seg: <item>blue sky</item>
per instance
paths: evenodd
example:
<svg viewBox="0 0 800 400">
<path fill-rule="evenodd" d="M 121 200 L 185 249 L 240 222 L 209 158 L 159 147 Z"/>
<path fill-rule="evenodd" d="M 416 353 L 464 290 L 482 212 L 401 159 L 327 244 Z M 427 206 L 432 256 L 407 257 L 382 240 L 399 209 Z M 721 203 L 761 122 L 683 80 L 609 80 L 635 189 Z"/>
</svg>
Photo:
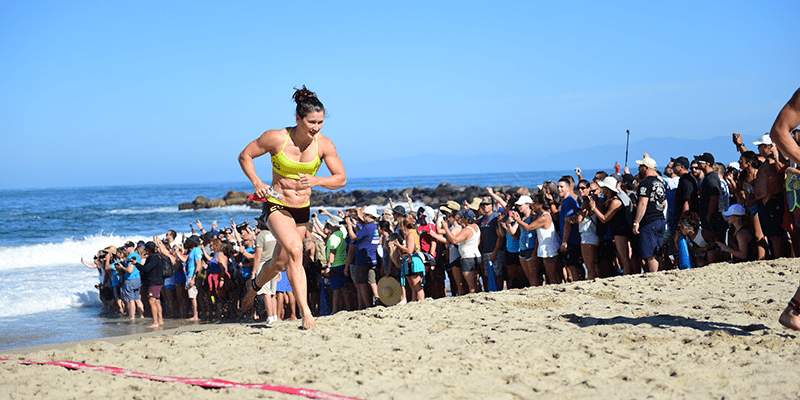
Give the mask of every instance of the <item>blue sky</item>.
<svg viewBox="0 0 800 400">
<path fill-rule="evenodd" d="M 305 84 L 319 95 L 329 112 L 323 132 L 333 139 L 352 177 L 403 175 L 408 168 L 391 160 L 428 154 L 430 174 L 472 172 L 483 154 L 531 158 L 516 171 L 544 168 L 534 162 L 545 155 L 618 143 L 619 154 L 609 154 L 606 166 L 623 159 L 626 130 L 631 130 L 631 142 L 666 137 L 682 140 L 729 136 L 734 129 L 750 140 L 768 130 L 780 108 L 800 84 L 800 43 L 796 34 L 800 1 L 763 2 L 475 2 L 310 2 L 157 2 L 7 1 L 0 3 L 0 81 L 1 189 L 128 184 L 245 181 L 235 158 L 244 146 L 264 131 L 294 124 L 293 87 Z M 581 164 L 577 155 L 552 169 L 566 169 Z M 260 174 L 268 174 L 268 161 L 256 163 Z M 686 155 L 702 151 L 676 149 Z"/>
</svg>

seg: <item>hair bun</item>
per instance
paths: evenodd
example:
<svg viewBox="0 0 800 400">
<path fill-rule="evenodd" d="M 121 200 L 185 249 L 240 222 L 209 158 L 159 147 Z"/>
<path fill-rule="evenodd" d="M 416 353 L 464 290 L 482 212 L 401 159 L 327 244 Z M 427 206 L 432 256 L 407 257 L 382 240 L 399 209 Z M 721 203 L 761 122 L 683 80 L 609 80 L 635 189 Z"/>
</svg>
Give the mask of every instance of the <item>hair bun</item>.
<svg viewBox="0 0 800 400">
<path fill-rule="evenodd" d="M 304 118 L 311 112 L 315 112 L 320 111 L 324 113 L 325 111 L 324 105 L 320 101 L 315 93 L 307 89 L 305 85 L 304 85 L 299 89 L 295 87 L 295 92 L 292 97 L 293 101 L 297 104 L 296 110 L 296 114 L 302 118 Z"/>
<path fill-rule="evenodd" d="M 304 85 L 299 89 L 295 87 L 295 92 L 292 97 L 295 103 L 299 104 L 306 100 L 310 98 L 317 98 L 315 93 L 307 89 L 305 85 Z"/>
</svg>

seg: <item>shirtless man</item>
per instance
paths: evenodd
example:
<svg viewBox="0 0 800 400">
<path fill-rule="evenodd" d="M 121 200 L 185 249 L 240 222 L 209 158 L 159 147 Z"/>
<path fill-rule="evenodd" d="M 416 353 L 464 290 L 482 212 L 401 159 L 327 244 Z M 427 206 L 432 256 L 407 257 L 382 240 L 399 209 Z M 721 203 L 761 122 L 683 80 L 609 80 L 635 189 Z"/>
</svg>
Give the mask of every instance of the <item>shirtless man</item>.
<svg viewBox="0 0 800 400">
<path fill-rule="evenodd" d="M 781 111 L 772 127 L 769 135 L 782 155 L 788 158 L 796 163 L 800 163 L 800 148 L 795 140 L 791 135 L 790 131 L 794 128 L 800 125 L 800 89 L 798 89 Z M 796 292 L 785 309 L 780 316 L 779 322 L 786 327 L 795 330 L 800 330 L 800 287 Z"/>
<path fill-rule="evenodd" d="M 775 259 L 784 257 L 783 242 L 784 230 L 781 226 L 785 209 L 784 197 L 783 172 L 787 166 L 786 161 L 780 162 L 777 147 L 773 144 L 769 134 L 765 134 L 753 144 L 758 146 L 759 154 L 765 158 L 765 162 L 759 167 L 754 185 L 754 195 L 757 201 L 758 209 L 758 216 L 763 234 L 767 237 Z"/>
</svg>

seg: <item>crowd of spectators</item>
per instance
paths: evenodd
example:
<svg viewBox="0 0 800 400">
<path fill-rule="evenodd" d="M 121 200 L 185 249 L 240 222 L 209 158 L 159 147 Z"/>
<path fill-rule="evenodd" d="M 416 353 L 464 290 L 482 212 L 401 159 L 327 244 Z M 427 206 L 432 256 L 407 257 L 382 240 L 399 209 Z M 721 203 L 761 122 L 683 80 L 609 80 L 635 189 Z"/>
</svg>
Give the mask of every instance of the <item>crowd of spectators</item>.
<svg viewBox="0 0 800 400">
<path fill-rule="evenodd" d="M 416 207 L 409 196 L 407 205 L 391 203 L 380 211 L 376 206 L 339 210 L 336 216 L 323 208 L 312 216 L 303 250 L 309 304 L 314 316 L 381 305 L 378 283 L 382 277 L 394 277 L 404 289 L 399 303 L 492 290 L 520 288 L 679 268 L 694 268 L 717 262 L 742 262 L 800 255 L 800 170 L 779 154 L 768 133 L 753 142 L 758 152 L 748 150 L 741 136 L 734 133 L 733 142 L 740 157 L 726 166 L 709 153 L 671 158 L 663 167 L 645 153 L 635 174 L 617 164 L 613 175 L 601 170 L 586 178 L 578 167 L 575 176 L 568 175 L 508 194 L 487 186 L 485 196 L 431 206 Z M 246 283 L 270 260 L 275 245 L 266 226 L 243 223 L 219 229 L 215 221 L 207 232 L 197 220 L 198 233 L 178 241 L 175 230 L 146 243 L 127 243 L 102 249 L 89 267 L 101 270 L 102 283 L 98 286 L 104 303 L 132 319 L 147 313 L 154 318 L 153 328 L 164 324 L 162 317 L 204 320 L 247 317 L 271 322 L 300 317 L 285 271 L 260 289 L 255 310 L 239 310 Z M 798 129 L 791 133 L 798 140 Z"/>
</svg>

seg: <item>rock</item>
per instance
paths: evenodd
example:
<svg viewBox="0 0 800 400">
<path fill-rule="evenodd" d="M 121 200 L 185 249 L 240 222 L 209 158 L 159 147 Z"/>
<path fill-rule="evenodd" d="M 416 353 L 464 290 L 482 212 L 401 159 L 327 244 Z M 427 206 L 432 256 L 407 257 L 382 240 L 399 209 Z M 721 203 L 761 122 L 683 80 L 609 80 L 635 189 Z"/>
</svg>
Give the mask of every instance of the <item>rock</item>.
<svg viewBox="0 0 800 400">
<path fill-rule="evenodd" d="M 448 183 L 442 183 L 435 189 L 434 190 L 434 196 L 440 199 L 445 198 L 446 198 L 453 195 L 454 191 L 453 187 Z"/>
<path fill-rule="evenodd" d="M 235 205 L 243 205 L 247 203 L 248 201 L 249 200 L 245 197 L 233 197 L 235 198 L 231 198 L 227 199 L 223 198 L 226 204 L 230 206 Z"/>
<path fill-rule="evenodd" d="M 482 197 L 487 194 L 485 188 L 474 186 L 454 186 L 445 182 L 434 188 L 417 187 L 400 189 L 382 190 L 378 192 L 366 190 L 356 190 L 348 192 L 343 190 L 330 192 L 326 191 L 312 190 L 311 197 L 311 203 L 315 205 L 337 207 L 362 207 L 368 205 L 384 206 L 391 200 L 399 203 L 406 204 L 406 195 L 410 195 L 413 201 L 422 202 L 434 207 L 452 200 L 461 203 L 465 201 L 470 202 L 476 197 Z M 261 209 L 264 203 L 248 200 L 249 192 L 229 191 L 224 197 L 212 200 L 200 195 L 192 203 L 181 203 L 178 209 L 201 209 L 234 205 L 246 205 L 253 209 Z M 512 194 L 517 191 L 516 187 L 503 186 L 495 188 Z"/>
<path fill-rule="evenodd" d="M 194 205 L 194 209 L 201 209 L 210 208 L 209 203 L 210 205 L 211 200 L 203 196 L 199 196 L 191 203 Z"/>
<path fill-rule="evenodd" d="M 229 191 L 222 199 L 226 201 L 226 203 L 230 204 L 230 200 L 235 199 L 241 198 L 246 200 L 244 201 L 246 201 L 250 194 L 250 193 L 234 191 Z M 244 204 L 242 203 L 237 203 L 240 204 Z"/>
<path fill-rule="evenodd" d="M 222 207 L 227 205 L 225 200 L 219 198 L 210 201 L 208 209 L 209 208 L 213 208 Z"/>
</svg>

